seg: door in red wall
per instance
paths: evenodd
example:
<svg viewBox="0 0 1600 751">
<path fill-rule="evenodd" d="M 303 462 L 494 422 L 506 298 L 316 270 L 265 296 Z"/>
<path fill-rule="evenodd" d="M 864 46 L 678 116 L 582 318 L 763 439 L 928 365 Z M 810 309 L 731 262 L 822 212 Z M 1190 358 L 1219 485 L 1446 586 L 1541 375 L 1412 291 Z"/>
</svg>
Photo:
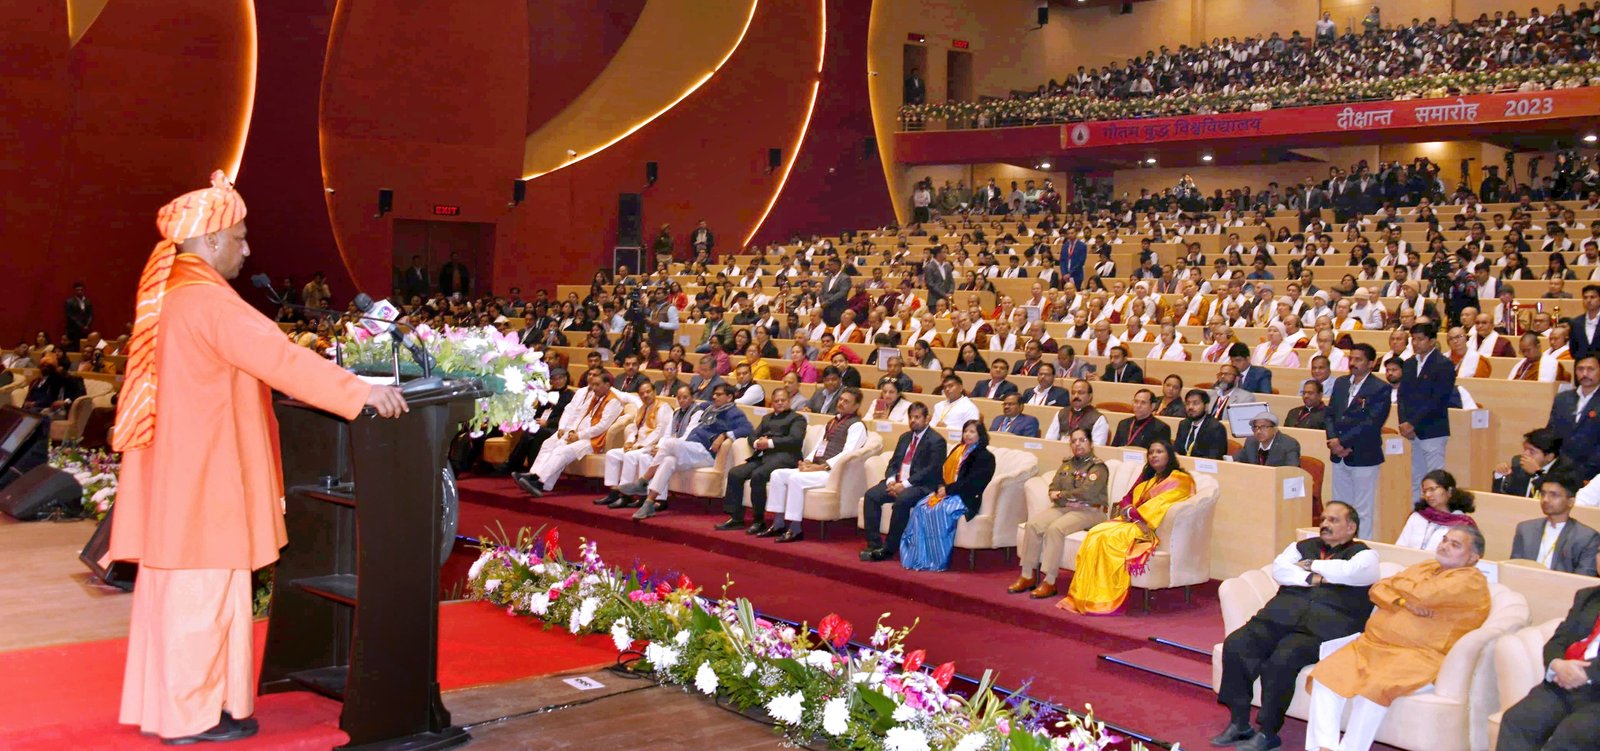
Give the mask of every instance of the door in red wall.
<svg viewBox="0 0 1600 751">
<path fill-rule="evenodd" d="M 402 291 L 401 281 L 405 270 L 411 266 L 414 257 L 419 257 L 428 274 L 430 292 L 439 290 L 441 267 L 453 259 L 466 267 L 468 274 L 469 296 L 491 294 L 494 288 L 492 278 L 495 225 L 491 223 L 409 220 L 397 219 L 393 221 L 392 270 L 396 294 Z"/>
</svg>

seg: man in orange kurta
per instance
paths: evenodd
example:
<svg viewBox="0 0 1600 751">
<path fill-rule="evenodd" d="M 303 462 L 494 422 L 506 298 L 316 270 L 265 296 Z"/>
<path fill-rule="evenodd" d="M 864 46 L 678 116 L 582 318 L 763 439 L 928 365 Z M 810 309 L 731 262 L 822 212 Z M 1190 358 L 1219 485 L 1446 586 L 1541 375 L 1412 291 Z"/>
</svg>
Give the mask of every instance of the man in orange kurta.
<svg viewBox="0 0 1600 751">
<path fill-rule="evenodd" d="M 407 409 L 397 388 L 372 386 L 284 337 L 277 325 L 242 300 L 226 282 L 237 276 L 247 255 L 243 203 L 219 170 L 212 175 L 212 187 L 183 195 L 160 210 L 157 223 L 164 239 L 155 247 L 141 277 L 127 373 L 119 399 L 113 447 L 124 453 L 109 557 L 141 563 L 134 595 L 120 720 L 174 743 L 233 740 L 255 734 L 251 606 L 251 571 L 274 562 L 286 540 L 277 429 L 271 403 L 272 388 L 351 420 L 371 405 L 381 416 L 395 416 Z"/>
<path fill-rule="evenodd" d="M 1484 539 L 1474 526 L 1461 526 L 1448 532 L 1436 549 L 1436 560 L 1417 564 L 1371 586 L 1368 597 L 1377 607 L 1361 636 L 1318 663 L 1311 673 L 1311 705 L 1306 744 L 1307 751 L 1367 751 L 1392 701 L 1434 681 L 1451 647 L 1462 637 L 1481 626 L 1490 614 L 1491 600 L 1487 579 L 1475 567 L 1484 550 Z M 1356 701 L 1344 737 L 1340 739 L 1339 726 L 1347 698 Z"/>
</svg>

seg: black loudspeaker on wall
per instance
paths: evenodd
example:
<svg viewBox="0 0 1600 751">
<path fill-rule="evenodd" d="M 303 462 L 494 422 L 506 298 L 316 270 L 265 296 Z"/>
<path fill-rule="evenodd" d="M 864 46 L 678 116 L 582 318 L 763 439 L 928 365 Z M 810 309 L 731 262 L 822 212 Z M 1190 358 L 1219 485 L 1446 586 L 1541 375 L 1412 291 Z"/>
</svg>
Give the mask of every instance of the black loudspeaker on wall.
<svg viewBox="0 0 1600 751">
<path fill-rule="evenodd" d="M 1038 26 L 1044 26 L 1048 24 L 1049 20 L 1049 6 L 1045 3 L 1040 3 L 1037 8 L 1037 14 L 1036 21 Z"/>
<path fill-rule="evenodd" d="M 1120 10 L 1120 14 L 1133 14 L 1133 3 L 1126 0 L 1122 4 Z"/>
<path fill-rule="evenodd" d="M 41 465 L 31 469 L 0 491 L 0 511 L 14 518 L 24 521 L 33 521 L 45 519 L 57 513 L 67 516 L 76 516 L 81 508 L 82 488 L 72 474 L 46 465 Z"/>
<path fill-rule="evenodd" d="M 768 172 L 776 171 L 782 164 L 783 153 L 781 148 L 769 148 L 767 154 L 767 168 Z"/>
<path fill-rule="evenodd" d="M 659 170 L 657 161 L 647 161 L 645 167 L 646 185 L 650 186 L 655 184 L 659 177 Z"/>
<path fill-rule="evenodd" d="M 127 591 L 132 591 L 137 574 L 137 565 L 129 562 L 112 562 L 109 558 L 109 540 L 115 511 L 114 508 L 98 526 L 79 556 L 80 560 L 91 570 L 94 579 L 111 586 Z"/>
<path fill-rule="evenodd" d="M 866 160 L 870 160 L 878 158 L 878 146 L 875 136 L 866 136 L 863 141 L 863 151 L 862 158 Z"/>
<path fill-rule="evenodd" d="M 513 205 L 518 205 L 526 200 L 526 180 L 518 179 L 513 182 L 512 201 Z"/>
<path fill-rule="evenodd" d="M 377 206 L 377 216 L 381 217 L 391 211 L 393 207 L 393 203 L 394 191 L 390 189 L 381 189 L 378 191 Z"/>
<path fill-rule="evenodd" d="M 637 193 L 620 193 L 618 202 L 617 246 L 642 246 L 642 196 Z"/>
</svg>

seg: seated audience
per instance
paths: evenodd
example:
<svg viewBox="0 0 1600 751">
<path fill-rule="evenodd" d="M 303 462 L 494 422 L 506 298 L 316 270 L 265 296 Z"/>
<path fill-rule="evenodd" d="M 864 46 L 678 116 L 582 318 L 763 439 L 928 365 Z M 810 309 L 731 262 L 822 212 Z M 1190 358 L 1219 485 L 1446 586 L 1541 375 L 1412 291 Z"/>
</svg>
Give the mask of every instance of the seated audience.
<svg viewBox="0 0 1600 751">
<path fill-rule="evenodd" d="M 1550 570 L 1593 576 L 1597 575 L 1597 557 L 1600 553 L 1600 533 L 1570 517 L 1577 490 L 1577 479 L 1565 474 L 1553 473 L 1542 477 L 1539 482 L 1539 503 L 1543 518 L 1520 522 L 1516 527 L 1511 554 L 1512 559 L 1531 560 Z"/>
<path fill-rule="evenodd" d="M 950 450 L 944 461 L 939 486 L 912 509 L 900 548 L 901 564 L 909 570 L 941 571 L 946 569 L 953 549 L 956 528 L 961 519 L 972 520 L 981 509 L 984 491 L 992 479 L 995 469 L 995 458 L 988 448 L 988 434 L 979 419 L 970 419 L 962 425 L 960 442 Z"/>
<path fill-rule="evenodd" d="M 937 429 L 946 430 L 956 430 L 968 421 L 981 418 L 976 405 L 964 394 L 963 383 L 959 377 L 948 375 L 942 380 L 941 389 L 945 399 L 935 404 L 932 410 L 930 425 Z"/>
<path fill-rule="evenodd" d="M 908 419 L 908 414 L 912 401 L 902 396 L 902 392 L 895 380 L 886 378 L 879 386 L 879 398 L 874 400 L 867 415 L 868 419 L 888 421 L 898 423 L 906 423 Z"/>
<path fill-rule="evenodd" d="M 637 384 L 637 396 L 640 402 L 637 412 L 624 429 L 624 442 L 622 447 L 610 449 L 605 453 L 603 484 L 611 490 L 607 495 L 595 500 L 595 505 L 610 505 L 623 498 L 617 488 L 635 481 L 649 464 L 660 440 L 671 431 L 674 403 L 670 400 L 656 397 L 654 385 L 646 379 Z"/>
<path fill-rule="evenodd" d="M 1027 592 L 1036 600 L 1057 595 L 1056 580 L 1066 537 L 1076 532 L 1086 530 L 1106 520 L 1107 494 L 1110 470 L 1093 452 L 1093 445 L 1087 430 L 1079 428 L 1072 431 L 1068 439 L 1071 455 L 1064 460 L 1052 479 L 1048 492 L 1050 506 L 1030 514 L 1022 532 L 1024 539 L 1019 541 L 1022 574 L 1006 591 L 1015 594 Z"/>
<path fill-rule="evenodd" d="M 1200 389 L 1190 389 L 1185 396 L 1185 417 L 1179 424 L 1175 444 L 1177 451 L 1181 455 L 1207 459 L 1222 459 L 1228 450 L 1228 432 L 1223 423 L 1208 413 L 1209 393 Z"/>
<path fill-rule="evenodd" d="M 622 398 L 611 388 L 614 378 L 608 371 L 596 369 L 587 374 L 587 393 L 581 401 L 575 396 L 562 415 L 561 424 L 556 434 L 543 441 L 528 473 L 516 476 L 516 484 L 535 498 L 551 490 L 566 467 L 603 447 L 609 430 L 623 411 Z"/>
<path fill-rule="evenodd" d="M 842 373 L 836 368 L 830 365 L 823 369 L 821 377 L 821 386 L 814 391 L 807 404 L 806 411 L 816 414 L 827 415 L 835 414 L 838 406 L 838 400 L 843 391 Z"/>
<path fill-rule="evenodd" d="M 637 520 L 647 519 L 666 509 L 672 475 L 679 471 L 688 472 L 713 465 L 724 443 L 750 435 L 752 426 L 733 400 L 733 386 L 722 382 L 713 388 L 711 403 L 702 409 L 686 437 L 665 436 L 659 444 L 651 464 L 635 483 L 617 488 L 623 495 L 644 500 L 633 516 Z"/>
<path fill-rule="evenodd" d="M 1493 492 L 1534 498 L 1540 487 L 1542 478 L 1550 473 L 1573 474 L 1572 462 L 1559 454 L 1563 441 L 1549 428 L 1538 428 L 1524 434 L 1521 453 L 1494 468 Z"/>
<path fill-rule="evenodd" d="M 1100 377 L 1103 381 L 1115 383 L 1131 383 L 1142 384 L 1144 380 L 1144 373 L 1141 367 L 1130 360 L 1125 346 L 1120 344 L 1109 348 L 1109 360 L 1105 373 Z"/>
<path fill-rule="evenodd" d="M 1071 398 L 1069 391 L 1054 384 L 1057 368 L 1049 363 L 1043 363 L 1036 370 L 1037 380 L 1036 385 L 1021 395 L 1027 404 L 1039 406 L 1066 406 L 1070 404 Z"/>
<path fill-rule="evenodd" d="M 1302 384 L 1301 391 L 1302 405 L 1292 408 L 1285 419 L 1285 427 L 1319 430 L 1325 430 L 1326 424 L 1325 420 L 1326 406 L 1324 399 L 1324 389 L 1322 383 L 1314 379 L 1309 379 Z"/>
<path fill-rule="evenodd" d="M 1121 608 L 1131 584 L 1131 573 L 1143 570 L 1159 541 L 1155 533 L 1170 508 L 1194 496 L 1195 482 L 1177 463 L 1176 454 L 1170 442 L 1158 438 L 1147 450 L 1147 462 L 1135 485 L 1111 512 L 1110 519 L 1090 529 L 1077 555 L 1075 569 L 1067 596 L 1056 606 L 1083 614 L 1110 615 Z"/>
<path fill-rule="evenodd" d="M 1007 395 L 1018 391 L 1018 387 L 1006 379 L 1008 371 L 1005 360 L 997 358 L 989 363 L 989 372 L 990 378 L 982 381 L 973 387 L 970 398 L 1000 400 Z"/>
<path fill-rule="evenodd" d="M 1474 509 L 1474 495 L 1457 486 L 1455 478 L 1445 470 L 1433 470 L 1426 474 L 1421 482 L 1420 497 L 1414 504 L 1414 512 L 1409 515 L 1401 532 L 1395 542 L 1396 546 L 1434 551 L 1451 528 L 1477 526 L 1470 514 Z"/>
<path fill-rule="evenodd" d="M 1435 560 L 1416 564 L 1373 585 L 1367 596 L 1376 607 L 1360 637 L 1319 662 L 1311 673 L 1311 704 L 1306 746 L 1351 751 L 1368 751 L 1392 701 L 1434 682 L 1448 652 L 1462 637 L 1481 626 L 1489 617 L 1491 602 L 1488 581 L 1476 567 L 1486 545 L 1475 527 L 1453 527 L 1438 545 Z M 1339 732 L 1348 699 L 1355 701 L 1342 739 Z"/>
<path fill-rule="evenodd" d="M 568 371 L 564 368 L 557 367 L 550 370 L 548 394 L 553 395 L 553 400 L 541 404 L 534 412 L 534 421 L 539 426 L 536 430 L 519 432 L 513 441 L 506 463 L 500 469 L 519 474 L 527 468 L 532 456 L 537 455 L 544 441 L 554 434 L 561 422 L 564 411 L 573 397 L 573 391 L 568 388 Z"/>
<path fill-rule="evenodd" d="M 1089 381 L 1082 379 L 1076 379 L 1071 386 L 1068 406 L 1058 412 L 1057 419 L 1050 424 L 1045 436 L 1049 440 L 1057 440 L 1081 427 L 1088 430 L 1094 445 L 1108 445 L 1110 434 L 1108 421 L 1093 405 L 1093 389 Z"/>
</svg>

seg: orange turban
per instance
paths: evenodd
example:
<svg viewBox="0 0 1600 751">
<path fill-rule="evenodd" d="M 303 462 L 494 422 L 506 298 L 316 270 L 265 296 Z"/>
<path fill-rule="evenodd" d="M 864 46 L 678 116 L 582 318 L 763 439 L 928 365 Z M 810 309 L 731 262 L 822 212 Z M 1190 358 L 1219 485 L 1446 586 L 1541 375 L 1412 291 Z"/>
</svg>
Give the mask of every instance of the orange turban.
<svg viewBox="0 0 1600 751">
<path fill-rule="evenodd" d="M 148 447 L 153 442 L 157 382 L 155 370 L 156 345 L 161 308 L 176 262 L 178 244 L 189 239 L 220 231 L 237 224 L 245 218 L 247 208 L 222 171 L 216 170 L 210 175 L 211 187 L 187 193 L 173 200 L 158 211 L 156 224 L 163 238 L 154 248 L 139 280 L 134 325 L 127 349 L 126 377 L 118 401 L 113 450 L 124 451 Z"/>
</svg>

